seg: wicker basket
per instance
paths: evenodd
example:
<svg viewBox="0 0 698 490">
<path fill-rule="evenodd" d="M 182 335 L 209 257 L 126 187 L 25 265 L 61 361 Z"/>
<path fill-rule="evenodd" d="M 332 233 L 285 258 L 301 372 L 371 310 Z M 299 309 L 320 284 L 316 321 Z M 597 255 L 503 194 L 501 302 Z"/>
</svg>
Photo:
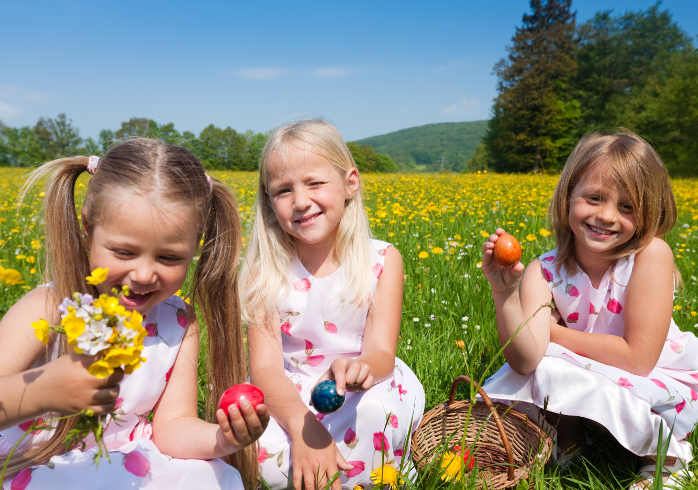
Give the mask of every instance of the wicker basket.
<svg viewBox="0 0 698 490">
<path fill-rule="evenodd" d="M 474 454 L 479 470 L 480 486 L 494 489 L 511 487 L 527 476 L 536 459 L 544 463 L 550 457 L 552 441 L 548 434 L 525 415 L 501 403 L 493 403 L 482 388 L 465 375 L 456 377 L 452 385 L 448 401 L 433 408 L 426 413 L 411 439 L 411 449 L 413 460 L 419 469 L 430 463 L 434 457 L 445 449 L 445 444 L 452 446 L 461 442 L 465 428 L 465 445 L 474 449 Z M 460 382 L 473 383 L 482 398 L 473 404 L 468 400 L 454 401 L 456 387 Z"/>
</svg>

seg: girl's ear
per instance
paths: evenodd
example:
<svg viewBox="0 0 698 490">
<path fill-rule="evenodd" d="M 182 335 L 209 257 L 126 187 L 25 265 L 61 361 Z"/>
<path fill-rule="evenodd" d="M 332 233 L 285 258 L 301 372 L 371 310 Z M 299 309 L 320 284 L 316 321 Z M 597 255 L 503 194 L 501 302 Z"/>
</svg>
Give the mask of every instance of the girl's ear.
<svg viewBox="0 0 698 490">
<path fill-rule="evenodd" d="M 356 193 L 360 188 L 360 182 L 358 169 L 355 167 L 353 167 L 347 171 L 345 178 L 345 196 L 346 200 L 352 199 Z"/>
</svg>

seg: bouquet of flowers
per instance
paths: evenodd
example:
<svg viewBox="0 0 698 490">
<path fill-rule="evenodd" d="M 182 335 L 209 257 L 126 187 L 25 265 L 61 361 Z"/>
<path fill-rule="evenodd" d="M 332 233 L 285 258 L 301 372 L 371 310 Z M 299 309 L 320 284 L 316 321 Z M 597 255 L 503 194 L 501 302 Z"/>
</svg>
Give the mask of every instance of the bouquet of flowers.
<svg viewBox="0 0 698 490">
<path fill-rule="evenodd" d="M 88 372 L 99 378 L 105 378 L 111 375 L 115 369 L 121 369 L 128 374 L 138 368 L 145 360 L 141 355 L 143 348 L 143 341 L 147 334 L 142 324 L 142 315 L 137 311 L 128 310 L 119 303 L 119 294 L 129 295 L 128 287 L 124 286 L 120 292 L 113 288 L 110 294 L 100 294 L 96 299 L 88 294 L 75 293 L 69 298 L 64 298 L 59 307 L 60 325 L 50 325 L 44 318 L 31 323 L 37 337 L 44 344 L 48 343 L 51 331 L 66 335 L 68 343 L 76 353 L 91 356 L 96 356 L 96 360 L 88 367 Z M 50 421 L 38 418 L 31 422 L 24 435 L 19 439 L 10 452 L 0 475 L 0 486 L 4 475 L 4 471 L 13 453 L 27 435 L 35 431 L 52 428 L 52 423 L 71 417 L 77 417 L 76 426 L 69 432 L 64 440 L 67 449 L 77 446 L 84 450 L 85 444 L 84 439 L 91 433 L 94 437 L 97 449 L 93 459 L 96 465 L 104 455 L 109 460 L 108 451 L 103 440 L 105 424 L 110 418 L 116 419 L 116 413 L 96 415 L 90 410 L 83 410 L 77 413 L 62 416 Z M 108 272 L 107 268 L 96 268 L 86 279 L 89 284 L 98 285 L 106 280 Z"/>
</svg>

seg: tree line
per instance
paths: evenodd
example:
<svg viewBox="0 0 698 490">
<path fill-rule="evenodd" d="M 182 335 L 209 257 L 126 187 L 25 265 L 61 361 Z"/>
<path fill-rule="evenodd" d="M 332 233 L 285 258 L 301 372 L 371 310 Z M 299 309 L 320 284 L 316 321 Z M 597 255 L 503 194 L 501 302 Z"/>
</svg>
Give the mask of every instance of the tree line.
<svg viewBox="0 0 698 490">
<path fill-rule="evenodd" d="M 516 28 L 507 56 L 496 64 L 494 70 L 498 78 L 497 95 L 483 142 L 469 163 L 470 168 L 489 168 L 506 172 L 556 171 L 560 169 L 579 138 L 588 131 L 606 132 L 624 128 L 634 131 L 649 141 L 660 154 L 672 175 L 696 175 L 698 166 L 698 53 L 691 39 L 673 21 L 669 12 L 661 9 L 659 2 L 646 10 L 613 15 L 611 10 L 598 12 L 586 22 L 577 26 L 570 0 L 530 0 L 530 13 L 523 14 L 521 26 Z"/>
<path fill-rule="evenodd" d="M 220 128 L 210 124 L 197 135 L 189 131 L 178 132 L 173 123 L 160 124 L 149 118 L 132 118 L 122 123 L 117 131 L 106 129 L 101 131 L 97 139 L 80 137 L 79 131 L 68 117 L 63 113 L 54 118 L 40 118 L 33 126 L 9 127 L 0 122 L 0 166 L 32 166 L 61 157 L 77 155 L 104 155 L 116 142 L 137 136 L 155 138 L 187 148 L 209 169 L 242 170 L 256 170 L 268 135 L 249 131 L 242 133 L 228 127 Z M 379 153 L 369 146 L 349 143 L 349 148 L 359 169 L 365 172 L 388 172 L 397 171 L 398 167 L 390 157 Z"/>
</svg>

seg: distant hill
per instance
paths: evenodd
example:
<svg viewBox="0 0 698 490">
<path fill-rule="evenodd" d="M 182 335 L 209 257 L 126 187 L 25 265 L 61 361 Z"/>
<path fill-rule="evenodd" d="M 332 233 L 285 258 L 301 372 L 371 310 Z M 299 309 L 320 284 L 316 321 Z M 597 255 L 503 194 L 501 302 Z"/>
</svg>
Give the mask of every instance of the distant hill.
<svg viewBox="0 0 698 490">
<path fill-rule="evenodd" d="M 422 171 L 437 171 L 445 169 L 459 171 L 466 170 L 467 161 L 472 157 L 487 128 L 487 120 L 466 122 L 429 124 L 405 129 L 382 135 L 356 140 L 357 144 L 370 146 L 378 152 L 389 156 L 403 169 L 412 169 Z"/>
</svg>

